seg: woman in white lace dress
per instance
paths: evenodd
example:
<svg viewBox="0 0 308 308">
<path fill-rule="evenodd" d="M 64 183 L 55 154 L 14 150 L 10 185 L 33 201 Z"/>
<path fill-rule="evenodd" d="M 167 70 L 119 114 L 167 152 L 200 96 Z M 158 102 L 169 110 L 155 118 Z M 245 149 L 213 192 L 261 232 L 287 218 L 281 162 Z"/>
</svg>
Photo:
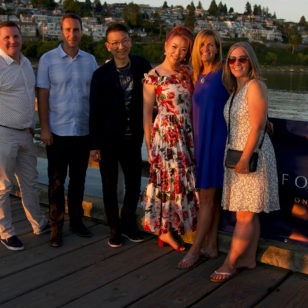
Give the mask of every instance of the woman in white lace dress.
<svg viewBox="0 0 308 308">
<path fill-rule="evenodd" d="M 279 210 L 278 185 L 276 163 L 274 150 L 269 137 L 265 131 L 265 127 L 267 119 L 267 89 L 265 85 L 260 79 L 260 70 L 256 56 L 251 46 L 246 42 L 239 42 L 231 46 L 228 54 L 223 73 L 223 82 L 225 86 L 232 94 L 225 106 L 224 111 L 225 119 L 229 128 L 229 142 L 227 141 L 226 151 L 230 148 L 244 152 L 233 170 L 225 167 L 222 203 L 223 209 L 236 212 L 236 224 L 229 252 L 222 266 L 215 271 L 210 278 L 212 282 L 223 282 L 233 277 L 239 268 L 245 268 L 252 269 L 256 267 L 256 253 L 260 231 L 258 213 Z M 259 152 L 256 172 L 249 172 L 249 160 L 255 151 Z M 260 143 L 262 147 L 258 150 Z"/>
</svg>

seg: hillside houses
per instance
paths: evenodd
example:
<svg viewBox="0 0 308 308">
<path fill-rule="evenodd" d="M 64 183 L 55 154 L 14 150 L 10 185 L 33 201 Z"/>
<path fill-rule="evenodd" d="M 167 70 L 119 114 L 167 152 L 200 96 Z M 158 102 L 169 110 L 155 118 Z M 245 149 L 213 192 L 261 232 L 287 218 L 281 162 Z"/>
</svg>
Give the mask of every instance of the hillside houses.
<svg viewBox="0 0 308 308">
<path fill-rule="evenodd" d="M 249 15 L 247 16 L 235 13 L 224 16 L 217 17 L 209 15 L 208 11 L 199 8 L 195 10 L 195 17 L 196 21 L 194 31 L 196 33 L 203 29 L 208 28 L 218 31 L 222 39 L 230 39 L 243 38 L 252 41 L 272 41 L 283 42 L 283 37 L 281 31 L 279 31 L 276 25 L 279 20 L 269 17 Z M 60 39 L 60 22 L 62 14 L 60 2 L 56 10 L 50 11 L 35 9 L 25 0 L 15 2 L 13 6 L 9 3 L 0 0 L 0 7 L 5 8 L 10 7 L 10 12 L 15 13 L 11 15 L 0 15 L 0 22 L 6 20 L 12 20 L 18 23 L 21 27 L 23 36 L 27 38 L 36 38 L 40 36 L 47 39 Z M 86 17 L 82 18 L 84 34 L 91 36 L 95 42 L 104 39 L 108 23 L 113 22 L 123 22 L 122 16 L 126 4 L 112 4 L 108 5 L 108 17 L 103 17 L 99 15 Z M 159 16 L 160 20 L 160 27 L 172 28 L 176 25 L 183 25 L 188 11 L 184 7 L 178 6 L 165 8 L 159 7 L 152 7 L 149 5 L 139 5 L 139 13 L 147 15 L 150 22 Z M 137 28 L 132 30 L 140 37 L 146 37 L 147 33 L 142 29 Z M 302 34 L 303 43 L 308 43 L 307 33 L 303 31 Z M 18 14 L 20 8 L 22 13 Z"/>
</svg>

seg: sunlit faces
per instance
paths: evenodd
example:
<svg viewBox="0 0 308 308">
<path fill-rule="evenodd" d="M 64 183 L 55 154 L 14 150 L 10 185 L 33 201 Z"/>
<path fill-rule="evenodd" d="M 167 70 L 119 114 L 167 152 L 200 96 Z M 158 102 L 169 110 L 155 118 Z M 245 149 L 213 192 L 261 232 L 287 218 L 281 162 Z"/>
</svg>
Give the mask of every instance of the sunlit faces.
<svg viewBox="0 0 308 308">
<path fill-rule="evenodd" d="M 19 61 L 21 46 L 22 48 L 22 40 L 21 35 L 19 31 L 16 27 L 3 27 L 1 28 L 0 29 L 0 49 L 5 53 L 12 58 L 17 61 Z"/>
<path fill-rule="evenodd" d="M 131 39 L 127 33 L 123 31 L 113 31 L 108 33 L 107 41 L 105 44 L 108 51 L 111 52 L 115 59 L 121 61 L 126 60 L 130 52 L 131 46 L 132 46 Z"/>
<path fill-rule="evenodd" d="M 245 51 L 242 47 L 238 47 L 230 53 L 228 60 L 228 64 L 230 68 L 231 72 L 234 76 L 234 77 L 239 78 L 248 77 L 249 72 L 250 68 L 248 57 Z"/>
<path fill-rule="evenodd" d="M 215 40 L 213 36 L 209 36 L 204 39 L 200 46 L 200 58 L 203 63 L 213 63 L 213 62 L 218 51 L 216 45 Z"/>
<path fill-rule="evenodd" d="M 63 42 L 63 46 L 64 50 L 67 49 L 77 49 L 79 48 L 79 44 L 82 36 L 82 32 L 81 25 L 78 19 L 69 18 L 65 18 L 62 23 L 61 35 L 62 35 Z"/>
<path fill-rule="evenodd" d="M 187 40 L 179 36 L 175 36 L 171 38 L 165 43 L 165 51 L 166 59 L 172 67 L 173 66 L 177 66 L 185 59 L 188 49 L 189 45 Z"/>
</svg>

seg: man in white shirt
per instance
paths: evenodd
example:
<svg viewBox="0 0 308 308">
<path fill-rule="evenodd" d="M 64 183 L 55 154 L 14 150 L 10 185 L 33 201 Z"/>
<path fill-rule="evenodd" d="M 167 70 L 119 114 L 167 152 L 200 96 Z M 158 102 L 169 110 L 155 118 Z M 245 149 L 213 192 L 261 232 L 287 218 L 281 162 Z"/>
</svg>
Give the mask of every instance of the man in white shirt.
<svg viewBox="0 0 308 308">
<path fill-rule="evenodd" d="M 22 41 L 19 27 L 14 22 L 9 21 L 0 23 L 0 233 L 1 243 L 10 250 L 21 250 L 25 248 L 22 243 L 15 234 L 12 221 L 9 194 L 12 188 L 12 184 L 15 176 L 16 176 L 20 189 L 22 197 L 22 203 L 27 217 L 32 226 L 33 230 L 35 234 L 40 234 L 48 229 L 48 222 L 45 216 L 41 214 L 37 194 L 37 179 L 38 173 L 36 167 L 37 163 L 33 141 L 33 134 L 35 106 L 35 78 L 31 64 L 28 59 L 21 54 Z"/>
</svg>

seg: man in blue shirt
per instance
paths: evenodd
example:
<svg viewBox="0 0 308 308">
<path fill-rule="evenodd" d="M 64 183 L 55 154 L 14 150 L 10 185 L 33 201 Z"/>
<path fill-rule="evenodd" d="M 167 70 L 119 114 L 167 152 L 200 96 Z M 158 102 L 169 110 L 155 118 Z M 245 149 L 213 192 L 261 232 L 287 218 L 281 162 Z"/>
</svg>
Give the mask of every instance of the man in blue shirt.
<svg viewBox="0 0 308 308">
<path fill-rule="evenodd" d="M 37 77 L 39 115 L 41 126 L 41 139 L 46 145 L 48 164 L 50 214 L 51 228 L 50 245 L 54 247 L 62 246 L 62 228 L 64 220 L 65 202 L 64 187 L 68 166 L 69 168 L 68 206 L 71 230 L 80 236 L 89 237 L 93 234 L 82 223 L 83 210 L 82 204 L 86 171 L 88 165 L 89 151 L 89 94 L 92 75 L 97 67 L 95 57 L 79 49 L 79 45 L 82 35 L 82 23 L 80 17 L 71 13 L 63 16 L 61 23 L 61 32 L 63 43 L 56 48 L 46 53 L 40 58 Z"/>
</svg>

